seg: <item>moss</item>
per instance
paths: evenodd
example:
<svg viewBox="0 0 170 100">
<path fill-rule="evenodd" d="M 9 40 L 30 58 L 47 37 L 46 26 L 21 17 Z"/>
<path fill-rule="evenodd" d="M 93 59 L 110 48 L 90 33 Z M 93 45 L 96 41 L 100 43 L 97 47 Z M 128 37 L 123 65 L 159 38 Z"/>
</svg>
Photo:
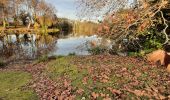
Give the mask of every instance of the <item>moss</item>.
<svg viewBox="0 0 170 100">
<path fill-rule="evenodd" d="M 22 72 L 14 72 L 10 71 L 8 72 L 1 72 L 0 75 L 0 99 L 5 100 L 12 100 L 10 99 L 15 100 L 38 100 L 38 98 L 36 94 L 35 94 L 33 90 L 29 89 L 24 89 L 23 87 L 31 81 L 31 77 L 30 74 Z"/>
</svg>

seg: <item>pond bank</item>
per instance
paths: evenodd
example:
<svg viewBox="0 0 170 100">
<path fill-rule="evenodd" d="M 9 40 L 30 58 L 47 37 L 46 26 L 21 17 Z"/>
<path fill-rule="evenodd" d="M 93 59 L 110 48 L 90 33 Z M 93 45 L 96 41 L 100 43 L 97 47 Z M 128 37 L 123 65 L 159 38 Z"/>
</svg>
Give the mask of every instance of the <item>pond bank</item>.
<svg viewBox="0 0 170 100">
<path fill-rule="evenodd" d="M 40 33 L 38 34 L 47 33 L 55 33 L 59 32 L 59 29 L 47 29 L 45 30 L 41 28 L 42 29 L 38 28 L 40 29 L 35 29 L 21 28 L 14 28 L 16 29 L 12 28 L 8 28 L 10 29 L 0 29 L 0 37 L 6 35 L 10 35 L 15 33 L 16 34 L 31 34 Z"/>
<path fill-rule="evenodd" d="M 131 57 L 123 57 L 111 55 L 97 55 L 95 56 L 75 56 L 57 57 L 54 59 L 39 63 L 35 62 L 29 63 L 23 66 L 19 64 L 17 67 L 13 66 L 8 66 L 7 69 L 2 69 L 5 70 L 9 69 L 14 70 L 18 70 L 30 73 L 32 75 L 33 81 L 31 82 L 29 87 L 31 87 L 35 90 L 39 97 L 39 99 L 46 99 L 48 100 L 52 98 L 52 100 L 59 99 L 83 99 L 102 99 L 109 100 L 117 98 L 118 99 L 170 99 L 170 76 L 165 70 L 167 69 L 161 67 L 151 66 L 139 59 Z"/>
</svg>

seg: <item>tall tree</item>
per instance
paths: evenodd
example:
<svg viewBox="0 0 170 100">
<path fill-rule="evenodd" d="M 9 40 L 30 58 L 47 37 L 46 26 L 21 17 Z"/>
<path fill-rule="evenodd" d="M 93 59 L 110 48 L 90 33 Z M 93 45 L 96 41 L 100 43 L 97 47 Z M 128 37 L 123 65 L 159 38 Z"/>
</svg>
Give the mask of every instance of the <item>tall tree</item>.
<svg viewBox="0 0 170 100">
<path fill-rule="evenodd" d="M 2 13 L 3 26 L 5 29 L 6 25 L 7 18 L 8 12 L 8 8 L 9 0 L 1 0 L 0 3 L 1 15 Z"/>
</svg>

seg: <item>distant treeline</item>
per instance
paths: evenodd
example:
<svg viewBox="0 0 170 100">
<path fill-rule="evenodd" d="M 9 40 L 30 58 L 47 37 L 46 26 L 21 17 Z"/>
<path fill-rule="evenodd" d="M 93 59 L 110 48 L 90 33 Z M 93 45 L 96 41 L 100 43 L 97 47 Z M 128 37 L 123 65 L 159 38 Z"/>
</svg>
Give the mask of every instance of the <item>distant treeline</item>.
<svg viewBox="0 0 170 100">
<path fill-rule="evenodd" d="M 58 26 L 57 26 L 61 31 L 65 32 L 69 32 L 76 33 L 78 35 L 91 35 L 96 33 L 98 26 L 98 24 L 90 21 L 82 21 L 74 20 L 70 20 L 66 18 L 58 18 Z"/>
<path fill-rule="evenodd" d="M 74 33 L 87 35 L 91 35 L 96 33 L 97 32 L 98 24 L 94 22 L 88 21 L 75 21 L 73 27 Z"/>
</svg>

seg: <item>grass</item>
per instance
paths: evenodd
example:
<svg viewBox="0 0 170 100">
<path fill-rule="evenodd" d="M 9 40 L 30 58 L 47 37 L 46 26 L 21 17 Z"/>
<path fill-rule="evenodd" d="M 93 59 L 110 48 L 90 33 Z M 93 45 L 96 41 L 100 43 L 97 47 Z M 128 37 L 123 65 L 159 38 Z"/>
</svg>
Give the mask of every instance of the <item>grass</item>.
<svg viewBox="0 0 170 100">
<path fill-rule="evenodd" d="M 57 82 L 63 84 L 65 78 L 71 80 L 71 86 L 74 87 L 71 94 L 75 94 L 76 95 L 76 99 L 81 99 L 84 97 L 88 100 L 88 99 L 92 99 L 92 95 L 91 95 L 93 92 L 99 94 L 104 93 L 102 94 L 109 95 L 112 99 L 117 97 L 118 95 L 113 93 L 107 88 L 110 87 L 114 89 L 119 90 L 123 93 L 120 95 L 124 95 L 123 99 L 147 99 L 149 98 L 144 95 L 145 96 L 136 96 L 135 94 L 128 91 L 125 91 L 126 87 L 127 87 L 132 90 L 138 90 L 145 91 L 147 94 L 147 86 L 157 86 L 157 84 L 162 84 L 162 87 L 166 87 L 167 91 L 160 93 L 161 95 L 165 95 L 166 92 L 170 93 L 169 88 L 170 88 L 165 80 L 164 85 L 160 79 L 162 78 L 167 78 L 168 73 L 167 73 L 162 69 L 156 67 L 146 66 L 146 63 L 136 61 L 135 59 L 119 57 L 110 57 L 98 55 L 98 56 L 89 56 L 84 57 L 70 56 L 59 58 L 50 62 L 49 62 L 48 66 L 46 70 L 47 75 L 52 79 Z M 102 75 L 105 74 L 109 77 L 108 81 L 104 82 L 102 82 L 104 77 L 106 77 Z M 83 89 L 83 94 L 77 94 L 76 90 L 80 90 L 78 89 Z M 99 96 L 97 99 L 102 99 L 106 97 L 103 97 Z M 83 82 L 84 78 L 86 83 Z M 137 85 L 136 82 L 140 82 Z"/>
<path fill-rule="evenodd" d="M 56 81 L 57 82 L 59 77 L 65 76 L 72 80 L 71 83 L 72 86 L 78 88 L 76 89 L 80 88 L 84 90 L 85 90 L 85 92 L 84 96 L 87 97 L 90 93 L 89 89 L 88 89 L 87 85 L 82 84 L 82 81 L 85 76 L 89 76 L 88 75 L 87 69 L 82 69 L 81 72 L 79 71 L 78 67 L 72 64 L 71 64 L 70 60 L 74 58 L 74 56 L 69 56 L 65 57 L 59 58 L 57 60 L 50 63 L 48 68 L 47 69 L 46 73 L 47 72 L 49 76 L 49 77 Z M 92 81 L 90 78 L 87 83 L 90 85 L 91 83 L 92 85 Z M 79 97 L 76 98 L 80 99 Z M 75 89 L 74 91 L 76 91 Z"/>
<path fill-rule="evenodd" d="M 48 73 L 49 77 L 53 79 L 54 81 L 59 82 L 58 79 L 64 76 L 65 76 L 70 79 L 71 79 L 71 86 L 75 87 L 75 89 L 77 89 L 72 91 L 76 94 L 76 92 L 75 91 L 79 89 L 83 89 L 84 91 L 85 92 L 81 95 L 79 95 L 75 98 L 78 99 L 82 99 L 80 98 L 85 97 L 86 99 L 90 99 L 89 95 L 90 96 L 92 92 L 101 93 L 105 93 L 110 95 L 112 94 L 108 89 L 107 91 L 107 87 L 114 87 L 114 82 L 119 78 L 114 75 L 111 76 L 111 81 L 107 83 L 103 83 L 98 80 L 94 83 L 93 81 L 93 77 L 89 75 L 88 68 L 86 65 L 85 68 L 78 68 L 80 67 L 73 64 L 72 63 L 73 59 L 76 59 L 76 57 L 66 56 L 68 57 L 63 57 L 56 60 L 57 61 L 50 62 L 48 66 L 49 66 L 46 71 Z M 92 60 L 93 61 L 87 63 L 90 65 L 94 65 L 98 62 Z M 87 83 L 85 84 L 82 82 L 85 77 L 87 77 Z M 94 74 L 98 74 L 100 73 L 99 71 L 101 70 L 96 70 Z"/>
<path fill-rule="evenodd" d="M 38 98 L 36 94 L 32 89 L 23 88 L 31 81 L 31 77 L 30 74 L 23 72 L 16 72 L 12 71 L 8 71 L 6 72 L 0 72 L 0 100 L 38 100 Z"/>
<path fill-rule="evenodd" d="M 61 57 L 59 57 L 57 60 L 53 61 L 48 65 L 51 66 L 47 68 L 47 71 L 51 78 L 56 79 L 54 78 L 60 77 L 67 74 L 68 75 L 74 77 L 75 77 L 75 76 L 78 72 L 76 67 L 70 64 L 69 63 L 69 59 L 71 59 L 71 57 L 66 57 L 68 58 L 64 57 L 59 58 Z"/>
</svg>

